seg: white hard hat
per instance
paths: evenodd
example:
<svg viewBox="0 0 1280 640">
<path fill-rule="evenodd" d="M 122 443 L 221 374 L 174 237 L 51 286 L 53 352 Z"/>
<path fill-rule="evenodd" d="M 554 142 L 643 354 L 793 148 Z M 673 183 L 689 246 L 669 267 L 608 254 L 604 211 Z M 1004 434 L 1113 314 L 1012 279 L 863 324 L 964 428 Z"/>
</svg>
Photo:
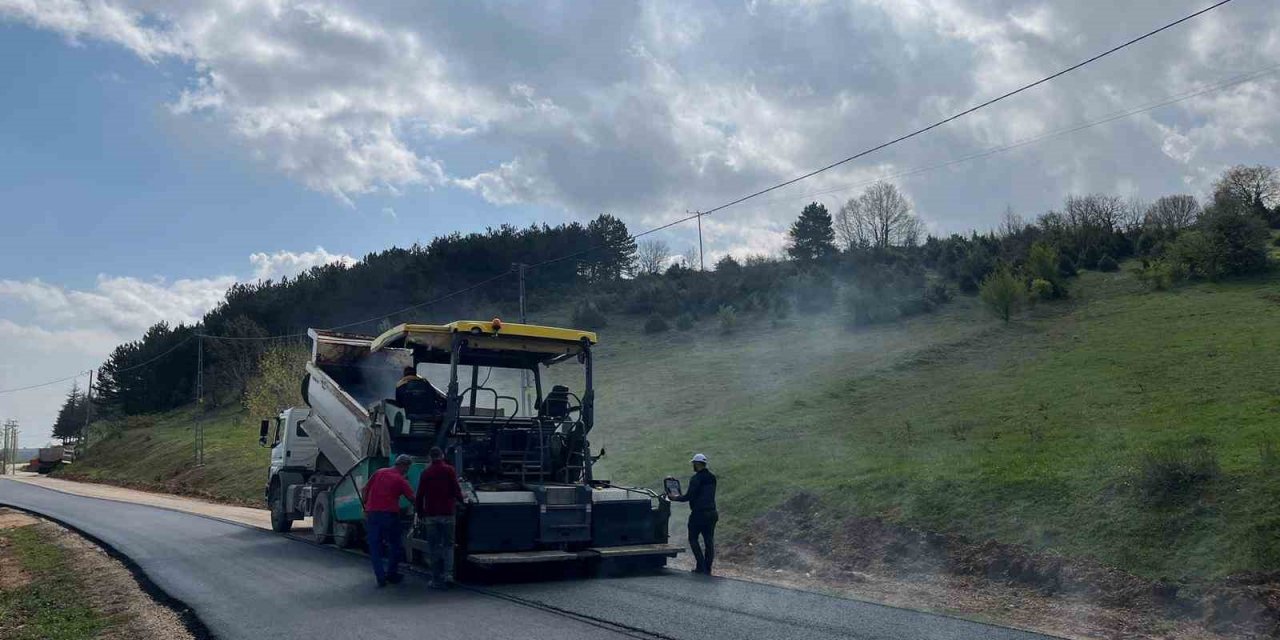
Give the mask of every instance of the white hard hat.
<svg viewBox="0 0 1280 640">
<path fill-rule="evenodd" d="M 691 460 L 691 462 L 699 462 L 704 464 L 708 462 L 708 457 L 701 453 L 696 453 Z"/>
</svg>

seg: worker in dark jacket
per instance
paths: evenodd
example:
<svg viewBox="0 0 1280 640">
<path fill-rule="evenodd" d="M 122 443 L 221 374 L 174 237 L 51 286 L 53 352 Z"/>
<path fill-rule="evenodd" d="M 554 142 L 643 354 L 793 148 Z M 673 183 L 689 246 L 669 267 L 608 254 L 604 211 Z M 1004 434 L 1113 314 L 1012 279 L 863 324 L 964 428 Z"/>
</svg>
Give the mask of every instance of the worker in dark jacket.
<svg viewBox="0 0 1280 640">
<path fill-rule="evenodd" d="M 362 499 L 364 504 L 366 525 L 370 556 L 378 586 L 383 587 L 388 582 L 395 584 L 403 580 L 397 566 L 403 555 L 399 500 L 402 496 L 412 502 L 415 497 L 410 485 L 405 477 L 413 461 L 406 455 L 398 455 L 393 467 L 380 469 L 371 476 L 362 489 Z M 384 544 L 387 548 L 384 568 Z"/>
<path fill-rule="evenodd" d="M 714 556 L 714 533 L 718 517 L 715 498 L 717 477 L 708 470 L 708 458 L 699 452 L 691 460 L 694 473 L 689 482 L 687 492 L 683 495 L 669 494 L 669 500 L 681 502 L 688 502 L 690 506 L 690 515 L 688 521 L 689 544 L 696 561 L 695 573 L 710 575 Z M 699 535 L 703 542 L 703 546 L 699 546 Z"/>
<path fill-rule="evenodd" d="M 403 377 L 397 382 L 395 392 L 396 403 L 411 416 L 438 415 L 444 412 L 445 399 L 442 394 L 425 379 L 418 375 L 415 368 L 410 366 L 403 369 Z"/>
<path fill-rule="evenodd" d="M 431 587 L 445 589 L 452 580 L 454 554 L 455 514 L 456 504 L 464 499 L 455 468 L 445 461 L 442 449 L 433 446 L 429 453 L 431 463 L 420 476 L 415 508 L 428 548 L 427 553 L 431 577 Z"/>
</svg>

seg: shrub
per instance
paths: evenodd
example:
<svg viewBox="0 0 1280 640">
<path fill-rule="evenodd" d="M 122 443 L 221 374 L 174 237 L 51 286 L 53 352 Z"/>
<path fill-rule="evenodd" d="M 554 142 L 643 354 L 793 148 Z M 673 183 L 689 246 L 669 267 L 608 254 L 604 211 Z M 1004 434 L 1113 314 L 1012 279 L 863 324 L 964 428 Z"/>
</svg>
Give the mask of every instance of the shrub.
<svg viewBox="0 0 1280 640">
<path fill-rule="evenodd" d="M 945 282 L 935 282 L 928 285 L 923 294 L 924 299 L 935 307 L 945 304 L 953 298 L 952 292 Z"/>
<path fill-rule="evenodd" d="M 738 317 L 736 309 L 731 305 L 721 305 L 718 310 L 717 315 L 717 319 L 722 333 L 728 334 L 732 333 L 736 330 L 738 322 Z"/>
<path fill-rule="evenodd" d="M 836 296 L 836 289 L 834 281 L 829 275 L 817 273 L 806 273 L 798 276 L 794 279 L 793 284 L 797 308 L 805 312 L 819 312 L 828 310 L 834 305 Z"/>
<path fill-rule="evenodd" d="M 1008 323 L 1012 314 L 1020 305 L 1023 295 L 1024 286 L 1021 280 L 1017 277 L 1005 266 L 1001 266 L 983 280 L 979 290 L 980 297 L 990 311 Z"/>
<path fill-rule="evenodd" d="M 776 319 L 781 320 L 785 320 L 789 318 L 791 314 L 791 302 L 785 298 L 775 298 L 772 304 L 772 310 Z"/>
<path fill-rule="evenodd" d="M 653 314 L 648 317 L 645 322 L 643 327 L 644 333 L 649 334 L 661 333 L 669 330 L 669 326 L 667 322 L 661 315 Z"/>
<path fill-rule="evenodd" d="M 1078 267 L 1086 269 L 1096 269 L 1099 260 L 1103 257 L 1097 246 L 1089 245 L 1080 255 L 1077 261 Z"/>
<path fill-rule="evenodd" d="M 1273 246 L 1280 247 L 1280 235 L 1277 235 L 1273 240 L 1272 242 Z"/>
<path fill-rule="evenodd" d="M 1204 487 L 1220 475 L 1218 460 L 1209 442 L 1198 439 L 1186 448 L 1148 451 L 1142 456 L 1139 467 L 1138 488 L 1143 499 L 1151 504 L 1159 506 L 1173 504 L 1197 496 Z"/>
<path fill-rule="evenodd" d="M 1270 235 L 1265 222 L 1258 216 L 1236 211 L 1214 211 L 1202 217 L 1202 225 L 1217 254 L 1222 275 L 1240 275 L 1260 272 L 1267 268 L 1268 257 L 1267 242 Z"/>
<path fill-rule="evenodd" d="M 1119 270 L 1119 266 L 1115 258 L 1109 255 L 1104 255 L 1098 262 L 1097 267 L 1099 271 L 1108 272 L 1114 272 Z"/>
<path fill-rule="evenodd" d="M 305 347 L 293 345 L 278 345 L 269 348 L 259 356 L 257 364 L 258 371 L 250 380 L 241 402 L 250 417 L 251 424 L 256 424 L 257 420 L 274 417 L 285 408 L 303 405 L 298 375 L 310 357 L 310 351 Z"/>
<path fill-rule="evenodd" d="M 1066 277 L 1074 277 L 1078 275 L 1078 271 L 1076 265 L 1069 256 L 1064 253 L 1059 255 L 1058 266 L 1058 271 L 1061 276 Z"/>
<path fill-rule="evenodd" d="M 1031 281 L 1029 289 L 1030 298 L 1034 301 L 1046 301 L 1054 299 L 1054 288 L 1052 283 L 1039 277 Z"/>
<path fill-rule="evenodd" d="M 572 315 L 572 321 L 575 327 L 591 330 L 602 328 L 607 326 L 607 318 L 600 310 L 593 301 L 586 300 L 578 303 L 574 308 Z"/>
<path fill-rule="evenodd" d="M 688 314 L 682 314 L 676 318 L 676 326 L 679 331 L 687 331 L 693 328 L 694 324 L 694 318 Z"/>
<path fill-rule="evenodd" d="M 1034 280 L 1039 279 L 1049 283 L 1054 292 L 1057 288 L 1056 283 L 1062 276 L 1059 271 L 1059 259 L 1058 252 L 1051 246 L 1042 242 L 1036 242 L 1031 247 L 1026 262 L 1026 271 L 1028 276 Z"/>
</svg>

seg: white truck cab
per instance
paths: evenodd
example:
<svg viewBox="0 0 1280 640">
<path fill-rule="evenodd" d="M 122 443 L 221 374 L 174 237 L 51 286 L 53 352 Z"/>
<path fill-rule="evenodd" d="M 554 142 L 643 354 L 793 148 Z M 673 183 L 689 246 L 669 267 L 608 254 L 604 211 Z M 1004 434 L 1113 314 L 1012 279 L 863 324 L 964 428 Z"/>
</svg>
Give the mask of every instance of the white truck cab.
<svg viewBox="0 0 1280 640">
<path fill-rule="evenodd" d="M 269 440 L 271 448 L 270 467 L 269 473 L 273 476 L 282 470 L 291 469 L 314 471 L 319 453 L 319 447 L 307 431 L 305 423 L 310 414 L 309 409 L 296 407 L 284 410 L 276 419 L 274 426 L 267 424 L 268 429 L 260 434 L 260 442 L 265 445 Z"/>
</svg>

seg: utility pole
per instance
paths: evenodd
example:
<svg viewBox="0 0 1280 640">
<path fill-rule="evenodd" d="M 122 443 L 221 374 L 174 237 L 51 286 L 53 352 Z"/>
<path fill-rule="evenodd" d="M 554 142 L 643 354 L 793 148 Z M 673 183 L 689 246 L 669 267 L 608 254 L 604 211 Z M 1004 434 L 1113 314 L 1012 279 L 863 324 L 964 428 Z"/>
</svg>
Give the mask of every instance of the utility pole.
<svg viewBox="0 0 1280 640">
<path fill-rule="evenodd" d="M 89 370 L 89 381 L 85 397 L 86 406 L 85 409 L 85 420 L 80 435 L 79 441 L 75 452 L 77 457 L 80 455 L 87 444 L 88 432 L 92 414 L 92 406 L 94 370 Z"/>
<path fill-rule="evenodd" d="M 4 450 L 3 457 L 0 462 L 3 467 L 0 471 L 1 473 L 16 474 L 16 468 L 18 441 L 18 421 L 15 419 L 7 419 L 3 425 L 4 439 Z"/>
<path fill-rule="evenodd" d="M 521 324 L 527 324 L 526 301 L 526 272 L 528 265 L 524 263 L 513 263 L 512 268 L 517 272 L 519 287 L 519 319 Z M 528 370 L 521 370 L 521 403 L 532 416 L 532 403 L 530 399 L 530 390 L 532 383 Z"/>
<path fill-rule="evenodd" d="M 700 270 L 705 272 L 705 263 L 703 245 L 703 236 L 701 220 L 702 216 L 702 212 L 696 212 L 697 216 L 697 223 L 699 239 L 699 250 Z"/>
<path fill-rule="evenodd" d="M 204 466 L 204 433 L 202 409 L 203 405 L 203 334 L 198 334 L 198 349 L 196 383 L 196 396 L 197 412 L 195 422 L 195 462 L 197 466 Z"/>
</svg>

